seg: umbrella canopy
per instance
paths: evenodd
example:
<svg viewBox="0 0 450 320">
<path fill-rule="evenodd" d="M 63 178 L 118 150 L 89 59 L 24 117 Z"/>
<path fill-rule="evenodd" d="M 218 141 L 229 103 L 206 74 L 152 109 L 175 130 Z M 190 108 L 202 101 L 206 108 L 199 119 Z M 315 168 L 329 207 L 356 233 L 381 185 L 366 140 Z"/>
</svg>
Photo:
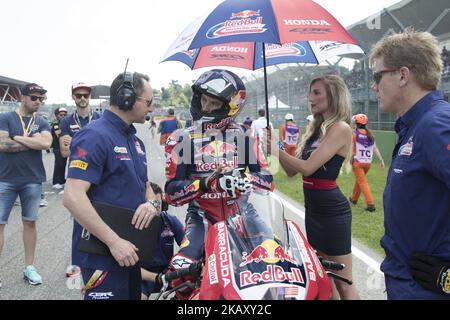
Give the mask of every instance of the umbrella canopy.
<svg viewBox="0 0 450 320">
<path fill-rule="evenodd" d="M 317 57 L 318 52 L 313 50 L 314 44 L 310 41 L 329 41 L 355 45 L 357 43 L 348 32 L 332 15 L 319 5 L 311 0 L 225 0 L 209 13 L 196 19 L 183 31 L 171 46 L 163 58 L 162 61 L 178 60 L 187 64 L 192 68 L 211 66 L 219 65 L 234 66 L 250 69 L 258 69 L 262 63 L 264 70 L 265 95 L 267 123 L 269 123 L 268 116 L 267 75 L 266 68 L 268 55 L 265 49 L 272 49 L 271 45 L 267 48 L 265 44 L 282 44 L 286 53 L 288 49 L 303 51 L 303 57 Z M 218 50 L 231 50 L 226 47 L 218 48 L 214 45 L 227 44 L 230 49 L 230 43 L 235 43 L 248 42 L 244 47 L 235 47 L 239 54 L 249 54 L 253 49 L 253 62 L 250 56 L 246 59 L 236 55 L 225 64 L 226 56 Z M 248 64 L 234 65 L 232 60 L 246 60 Z M 186 58 L 186 54 L 191 56 L 194 61 L 190 64 Z M 209 51 L 192 50 L 210 46 Z M 287 61 L 274 59 L 273 64 Z M 212 49 L 214 58 L 210 59 L 202 56 L 211 56 Z"/>
<path fill-rule="evenodd" d="M 245 42 L 249 41 L 281 44 L 299 41 L 318 40 L 330 40 L 355 44 L 356 42 L 342 25 L 328 12 L 318 4 L 310 0 L 226 0 L 220 4 L 199 22 L 199 28 L 191 42 L 190 49 L 228 42 Z"/>
<path fill-rule="evenodd" d="M 161 61 L 179 61 L 194 69 L 206 67 L 223 66 L 233 67 L 254 70 L 264 67 L 262 43 L 257 43 L 244 42 L 240 43 L 230 43 L 207 46 L 202 48 L 187 50 L 183 50 L 175 53 L 171 52 Z M 265 44 L 265 54 L 266 66 L 275 65 L 285 63 L 295 63 L 318 64 L 326 60 L 336 56 L 358 58 L 364 54 L 363 50 L 357 45 L 328 41 L 306 41 L 302 42 L 297 42 L 280 45 L 276 44 Z"/>
</svg>

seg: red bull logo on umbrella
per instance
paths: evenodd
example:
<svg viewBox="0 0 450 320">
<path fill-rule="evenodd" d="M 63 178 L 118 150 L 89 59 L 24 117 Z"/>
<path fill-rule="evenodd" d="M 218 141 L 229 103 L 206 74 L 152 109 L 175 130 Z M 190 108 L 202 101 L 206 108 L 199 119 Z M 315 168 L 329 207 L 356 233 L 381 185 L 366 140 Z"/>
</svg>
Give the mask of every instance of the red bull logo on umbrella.
<svg viewBox="0 0 450 320">
<path fill-rule="evenodd" d="M 284 251 L 283 247 L 279 245 L 276 241 L 268 239 L 259 245 L 254 248 L 250 254 L 244 253 L 242 260 L 239 266 L 242 267 L 254 262 L 256 263 L 263 262 L 270 264 L 275 264 L 280 261 L 287 261 L 292 263 L 296 263 L 292 257 Z"/>
<path fill-rule="evenodd" d="M 244 10 L 236 13 L 232 13 L 230 19 L 216 25 L 209 29 L 206 34 L 206 38 L 213 39 L 218 38 L 226 36 L 243 34 L 256 33 L 264 33 L 267 29 L 265 28 L 265 24 L 263 24 L 263 17 L 260 16 L 260 11 L 250 10 Z"/>
<path fill-rule="evenodd" d="M 260 16 L 260 10 L 254 11 L 256 10 L 244 10 L 236 13 L 232 13 L 230 19 L 245 19 L 250 18 L 256 16 Z"/>
<path fill-rule="evenodd" d="M 274 44 L 270 45 L 266 45 L 266 58 L 275 58 L 288 56 L 301 57 L 305 56 L 307 54 L 307 50 L 301 45 L 297 43 L 289 43 L 281 45 Z"/>
</svg>

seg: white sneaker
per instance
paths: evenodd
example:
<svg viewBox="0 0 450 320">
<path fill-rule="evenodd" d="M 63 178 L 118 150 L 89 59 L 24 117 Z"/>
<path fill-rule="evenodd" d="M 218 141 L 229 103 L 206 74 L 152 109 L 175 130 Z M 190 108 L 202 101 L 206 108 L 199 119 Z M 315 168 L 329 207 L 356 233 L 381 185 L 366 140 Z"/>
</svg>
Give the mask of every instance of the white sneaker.
<svg viewBox="0 0 450 320">
<path fill-rule="evenodd" d="M 59 184 L 55 184 L 51 187 L 54 189 L 62 189 L 63 187 L 63 185 Z"/>
<path fill-rule="evenodd" d="M 39 206 L 42 207 L 48 206 L 48 203 L 46 199 L 41 199 Z"/>
</svg>

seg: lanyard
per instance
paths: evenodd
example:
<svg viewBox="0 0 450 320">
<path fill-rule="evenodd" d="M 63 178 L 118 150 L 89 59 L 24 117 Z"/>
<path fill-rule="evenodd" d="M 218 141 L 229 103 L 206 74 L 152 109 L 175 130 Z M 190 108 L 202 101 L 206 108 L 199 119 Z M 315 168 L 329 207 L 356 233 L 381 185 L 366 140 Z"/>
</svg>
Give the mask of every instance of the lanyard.
<svg viewBox="0 0 450 320">
<path fill-rule="evenodd" d="M 23 130 L 24 137 L 25 136 L 29 136 L 33 123 L 34 125 L 35 119 L 35 113 L 33 113 L 32 117 L 29 122 L 27 127 L 25 124 L 21 115 L 19 111 L 17 109 L 16 112 L 18 116 L 22 126 Z"/>
<path fill-rule="evenodd" d="M 82 127 L 80 119 L 77 113 L 78 112 L 74 112 L 74 120 L 79 127 L 81 130 L 82 128 Z M 91 111 L 89 114 L 88 125 L 91 121 L 93 116 L 93 112 Z"/>
</svg>

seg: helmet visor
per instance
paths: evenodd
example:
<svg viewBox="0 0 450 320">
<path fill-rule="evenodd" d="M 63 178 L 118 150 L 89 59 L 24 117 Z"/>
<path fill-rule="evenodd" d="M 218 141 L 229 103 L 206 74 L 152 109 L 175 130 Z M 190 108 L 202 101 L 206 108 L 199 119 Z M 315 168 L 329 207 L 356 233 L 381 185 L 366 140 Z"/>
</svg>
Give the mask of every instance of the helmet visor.
<svg viewBox="0 0 450 320">
<path fill-rule="evenodd" d="M 197 80 L 194 86 L 203 93 L 205 93 L 213 97 L 215 97 L 227 103 L 227 105 L 236 94 L 236 89 L 237 85 L 234 79 L 229 73 L 225 72 L 215 72 L 205 73 L 202 77 Z"/>
</svg>

